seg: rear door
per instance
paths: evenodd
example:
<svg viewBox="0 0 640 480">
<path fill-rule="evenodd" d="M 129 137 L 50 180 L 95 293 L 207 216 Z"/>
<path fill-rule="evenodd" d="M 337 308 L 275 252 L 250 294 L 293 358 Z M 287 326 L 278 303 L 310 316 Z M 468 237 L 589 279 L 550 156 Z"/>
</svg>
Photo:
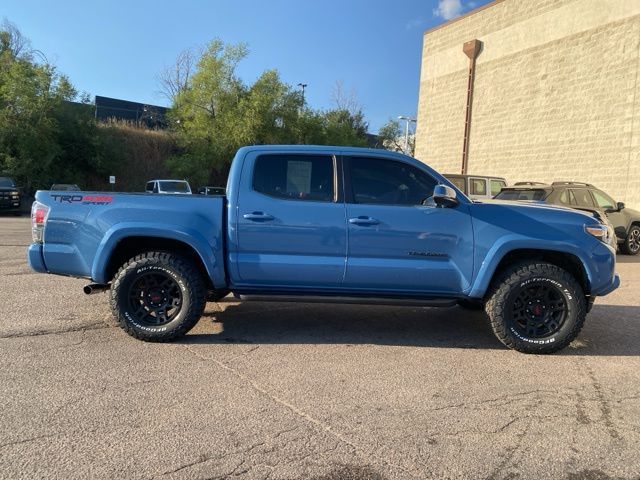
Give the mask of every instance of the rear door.
<svg viewBox="0 0 640 480">
<path fill-rule="evenodd" d="M 349 289 L 404 294 L 410 293 L 427 294 L 455 294 L 469 287 L 473 265 L 473 233 L 468 206 L 465 202 L 453 208 L 438 208 L 432 203 L 423 206 L 423 200 L 430 198 L 437 182 L 428 172 L 401 160 L 379 157 L 345 157 L 345 191 L 348 225 L 348 257 L 344 286 Z"/>
<path fill-rule="evenodd" d="M 311 288 L 335 288 L 340 286 L 344 275 L 346 259 L 346 226 L 344 201 L 338 188 L 337 171 L 337 158 L 331 153 L 306 154 L 250 152 L 245 159 L 242 169 L 237 207 L 237 229 L 236 252 L 231 251 L 230 265 L 237 268 L 238 285 L 250 287 Z"/>
</svg>

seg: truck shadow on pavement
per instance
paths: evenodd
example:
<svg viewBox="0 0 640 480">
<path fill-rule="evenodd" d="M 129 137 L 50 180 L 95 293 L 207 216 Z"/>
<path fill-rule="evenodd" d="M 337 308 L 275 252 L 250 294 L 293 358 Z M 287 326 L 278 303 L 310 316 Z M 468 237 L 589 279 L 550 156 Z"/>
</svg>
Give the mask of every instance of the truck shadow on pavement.
<svg viewBox="0 0 640 480">
<path fill-rule="evenodd" d="M 468 311 L 458 307 L 442 308 L 390 307 L 354 305 L 274 303 L 236 303 L 226 299 L 218 305 L 222 311 L 206 311 L 195 330 L 178 342 L 187 344 L 228 343 L 270 344 L 366 344 L 442 348 L 491 349 L 505 349 L 492 332 L 485 312 Z M 596 305 L 588 316 L 584 328 L 576 341 L 557 355 L 640 356 L 640 306 Z"/>
</svg>

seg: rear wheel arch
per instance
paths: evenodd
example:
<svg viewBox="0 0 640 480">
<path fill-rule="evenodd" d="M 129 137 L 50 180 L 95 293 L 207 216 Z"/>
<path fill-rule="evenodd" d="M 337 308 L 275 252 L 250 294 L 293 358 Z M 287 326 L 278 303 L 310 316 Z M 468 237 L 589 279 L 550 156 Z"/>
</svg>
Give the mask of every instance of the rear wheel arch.
<svg viewBox="0 0 640 480">
<path fill-rule="evenodd" d="M 111 252 L 105 265 L 104 274 L 104 278 L 108 281 L 114 278 L 120 267 L 126 262 L 137 255 L 150 251 L 155 251 L 166 252 L 180 255 L 191 260 L 200 272 L 203 278 L 207 281 L 207 289 L 214 290 L 214 285 L 207 271 L 204 261 L 201 256 L 194 247 L 183 241 L 163 237 L 143 236 L 131 236 L 120 239 Z"/>
</svg>

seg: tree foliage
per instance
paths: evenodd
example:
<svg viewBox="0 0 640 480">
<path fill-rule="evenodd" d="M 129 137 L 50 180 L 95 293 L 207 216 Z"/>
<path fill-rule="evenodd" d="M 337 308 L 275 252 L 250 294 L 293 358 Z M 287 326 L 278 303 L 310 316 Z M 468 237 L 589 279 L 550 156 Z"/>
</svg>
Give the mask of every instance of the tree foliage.
<svg viewBox="0 0 640 480">
<path fill-rule="evenodd" d="M 108 175 L 129 171 L 135 176 L 157 171 L 188 179 L 196 185 L 224 183 L 233 154 L 240 146 L 256 144 L 325 144 L 366 146 L 368 126 L 353 91 L 346 93 L 341 83 L 337 83 L 333 96 L 335 107 L 327 110 L 312 109 L 305 102 L 301 91 L 282 80 L 277 70 L 266 70 L 252 83 L 248 84 L 238 76 L 237 65 L 249 55 L 246 44 L 231 45 L 215 39 L 203 49 L 189 49 L 180 53 L 174 65 L 159 74 L 160 89 L 173 103 L 168 119 L 170 130 L 161 134 L 146 133 L 121 125 L 103 125 L 96 122 L 87 95 L 79 95 L 69 79 L 50 64 L 42 53 L 35 49 L 13 24 L 5 21 L 0 27 L 0 174 L 9 174 L 28 190 L 47 188 L 53 183 L 75 183 L 85 186 L 103 187 Z M 120 184 L 133 189 L 138 179 L 132 179 Z M 164 166 L 156 168 L 166 158 Z"/>
<path fill-rule="evenodd" d="M 189 76 L 181 75 L 188 80 L 173 96 L 171 119 L 172 128 L 177 137 L 181 152 L 170 159 L 169 166 L 175 174 L 201 184 L 214 181 L 220 182 L 225 176 L 234 153 L 240 146 L 256 144 L 324 144 L 366 146 L 367 124 L 361 109 L 353 111 L 343 106 L 327 111 L 314 110 L 306 106 L 301 92 L 281 80 L 278 70 L 267 70 L 251 85 L 245 84 L 238 76 L 236 71 L 238 64 L 249 54 L 246 44 L 228 45 L 219 40 L 214 40 L 204 49 L 195 69 Z M 177 64 L 183 63 L 179 57 Z"/>
<path fill-rule="evenodd" d="M 95 127 L 90 110 L 66 102 L 76 99 L 78 94 L 66 76 L 59 74 L 54 66 L 46 62 L 37 62 L 35 58 L 44 56 L 36 54 L 28 42 L 12 24 L 5 22 L 0 29 L 0 170 L 15 176 L 26 188 L 47 186 L 50 181 L 79 181 L 82 173 L 96 167 Z"/>
<path fill-rule="evenodd" d="M 381 143 L 385 149 L 404 153 L 408 155 L 414 155 L 415 145 L 415 134 L 410 133 L 407 140 L 405 137 L 405 133 L 402 128 L 399 121 L 394 119 L 389 119 L 387 123 L 382 126 L 379 131 L 378 136 Z M 408 145 L 406 143 L 408 139 Z"/>
</svg>

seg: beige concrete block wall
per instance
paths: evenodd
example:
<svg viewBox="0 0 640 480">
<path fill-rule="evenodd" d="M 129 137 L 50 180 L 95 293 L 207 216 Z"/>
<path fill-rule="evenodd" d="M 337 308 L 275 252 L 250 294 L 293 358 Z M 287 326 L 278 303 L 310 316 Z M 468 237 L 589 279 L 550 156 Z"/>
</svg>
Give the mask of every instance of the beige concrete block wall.
<svg viewBox="0 0 640 480">
<path fill-rule="evenodd" d="M 468 59 L 462 52 L 462 44 L 476 37 L 485 43 L 477 62 L 469 156 L 469 173 L 501 175 L 511 182 L 526 180 L 550 182 L 556 180 L 574 180 L 594 183 L 619 200 L 640 209 L 640 1 L 616 0 L 505 0 L 425 35 L 416 138 L 416 157 L 443 172 L 459 172 L 461 165 L 468 65 Z"/>
</svg>

